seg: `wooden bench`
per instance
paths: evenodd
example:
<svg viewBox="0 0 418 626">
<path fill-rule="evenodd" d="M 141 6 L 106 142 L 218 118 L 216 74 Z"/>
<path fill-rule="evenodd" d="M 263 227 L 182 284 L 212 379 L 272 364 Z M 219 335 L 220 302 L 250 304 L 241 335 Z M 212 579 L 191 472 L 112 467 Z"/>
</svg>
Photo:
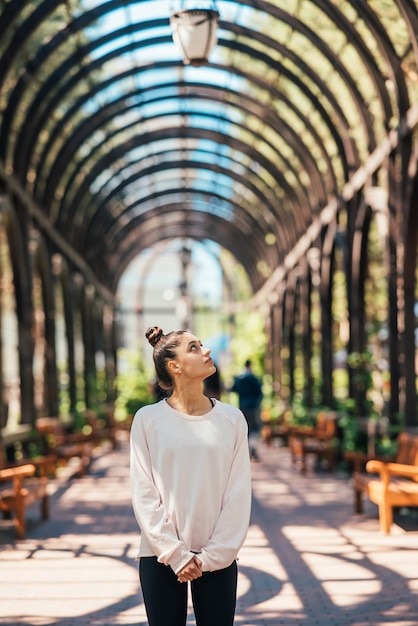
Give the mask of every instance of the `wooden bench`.
<svg viewBox="0 0 418 626">
<path fill-rule="evenodd" d="M 355 513 L 363 513 L 363 504 L 362 497 L 365 493 L 368 498 L 378 506 L 380 527 L 383 533 L 389 534 L 393 521 L 393 508 L 402 507 L 418 506 L 418 435 L 404 432 L 398 436 L 398 451 L 394 461 L 389 460 L 373 459 L 366 462 L 366 474 L 357 471 L 353 473 L 353 478 L 355 499 L 354 503 Z"/>
<path fill-rule="evenodd" d="M 290 426 L 289 426 L 292 414 L 292 410 L 288 407 L 283 410 L 277 419 L 263 419 L 263 413 L 262 418 L 263 423 L 261 431 L 261 437 L 267 446 L 271 446 L 274 439 L 280 440 L 284 446 L 288 446 L 288 442 Z"/>
<path fill-rule="evenodd" d="M 47 486 L 49 481 L 44 475 L 39 478 L 33 478 L 36 468 L 34 464 L 24 464 L 0 469 L 0 483 L 4 483 L 6 486 L 0 486 L 0 510 L 3 514 L 3 519 L 13 519 L 15 527 L 15 534 L 18 539 L 23 539 L 26 534 L 26 508 L 40 500 L 41 516 L 44 520 L 49 518 L 49 498 Z"/>
<path fill-rule="evenodd" d="M 46 446 L 41 436 L 37 436 L 29 427 L 23 429 L 7 432 L 3 430 L 0 434 L 0 469 L 7 469 L 29 464 L 35 466 L 37 476 L 54 478 L 56 474 L 57 459 L 56 455 L 51 453 L 46 454 Z"/>
<path fill-rule="evenodd" d="M 289 434 L 288 443 L 292 459 L 293 465 L 299 465 L 302 473 L 306 473 L 307 465 L 307 456 L 311 455 L 315 456 L 317 461 L 325 459 L 327 463 L 327 469 L 332 472 L 335 468 L 336 450 L 335 440 L 336 442 L 337 412 L 330 412 L 322 411 L 317 414 L 315 426 L 294 426 L 289 428 Z"/>
<path fill-rule="evenodd" d="M 65 465 L 74 460 L 76 464 L 76 474 L 80 476 L 84 475 L 85 471 L 89 466 L 92 458 L 93 444 L 91 437 L 80 432 L 66 432 L 65 426 L 58 418 L 52 417 L 46 417 L 44 418 L 39 418 L 36 423 L 36 428 L 45 438 L 47 445 L 47 453 L 55 456 L 57 465 Z"/>
</svg>

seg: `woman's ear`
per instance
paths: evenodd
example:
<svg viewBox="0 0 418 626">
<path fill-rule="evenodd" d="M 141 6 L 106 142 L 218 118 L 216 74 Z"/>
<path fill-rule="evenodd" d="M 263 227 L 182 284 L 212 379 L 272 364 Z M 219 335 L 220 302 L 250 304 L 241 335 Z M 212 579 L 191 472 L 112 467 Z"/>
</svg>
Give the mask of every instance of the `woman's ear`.
<svg viewBox="0 0 418 626">
<path fill-rule="evenodd" d="M 167 361 L 167 368 L 170 373 L 170 374 L 174 375 L 182 373 L 181 372 L 180 365 L 174 360 L 171 360 Z"/>
</svg>

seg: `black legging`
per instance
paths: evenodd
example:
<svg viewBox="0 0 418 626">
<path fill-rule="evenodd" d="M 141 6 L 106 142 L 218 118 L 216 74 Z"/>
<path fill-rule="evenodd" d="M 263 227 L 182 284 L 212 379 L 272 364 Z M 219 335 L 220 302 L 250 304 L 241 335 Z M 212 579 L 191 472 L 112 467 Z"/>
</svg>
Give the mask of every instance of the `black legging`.
<svg viewBox="0 0 418 626">
<path fill-rule="evenodd" d="M 158 562 L 156 557 L 141 557 L 139 567 L 140 579 L 149 626 L 185 626 L 187 617 L 187 583 L 178 583 L 176 575 L 170 567 Z M 236 602 L 237 578 L 237 566 L 235 561 L 229 567 L 213 572 L 204 572 L 201 577 L 191 582 L 192 599 L 197 626 L 233 626 Z"/>
</svg>

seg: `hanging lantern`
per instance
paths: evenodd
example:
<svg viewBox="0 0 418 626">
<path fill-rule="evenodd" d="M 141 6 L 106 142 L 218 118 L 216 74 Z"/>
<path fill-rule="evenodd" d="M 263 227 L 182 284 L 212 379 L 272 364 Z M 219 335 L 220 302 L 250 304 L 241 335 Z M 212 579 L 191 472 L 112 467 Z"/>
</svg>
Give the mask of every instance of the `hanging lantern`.
<svg viewBox="0 0 418 626">
<path fill-rule="evenodd" d="M 220 14 L 214 9 L 191 9 L 189 10 L 182 10 L 172 15 L 170 19 L 173 35 L 173 40 L 180 49 L 184 64 L 188 65 L 199 66 L 206 64 L 213 48 L 217 41 L 216 31 Z"/>
</svg>

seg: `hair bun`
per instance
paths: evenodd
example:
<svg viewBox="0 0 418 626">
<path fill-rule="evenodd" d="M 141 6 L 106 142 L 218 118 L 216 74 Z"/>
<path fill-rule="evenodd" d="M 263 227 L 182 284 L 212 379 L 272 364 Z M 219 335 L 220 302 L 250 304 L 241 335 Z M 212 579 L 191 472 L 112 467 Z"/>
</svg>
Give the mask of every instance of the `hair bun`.
<svg viewBox="0 0 418 626">
<path fill-rule="evenodd" d="M 146 331 L 145 335 L 148 341 L 152 347 L 155 347 L 156 345 L 164 335 L 163 331 L 160 327 L 156 326 L 155 327 L 151 327 Z"/>
</svg>

